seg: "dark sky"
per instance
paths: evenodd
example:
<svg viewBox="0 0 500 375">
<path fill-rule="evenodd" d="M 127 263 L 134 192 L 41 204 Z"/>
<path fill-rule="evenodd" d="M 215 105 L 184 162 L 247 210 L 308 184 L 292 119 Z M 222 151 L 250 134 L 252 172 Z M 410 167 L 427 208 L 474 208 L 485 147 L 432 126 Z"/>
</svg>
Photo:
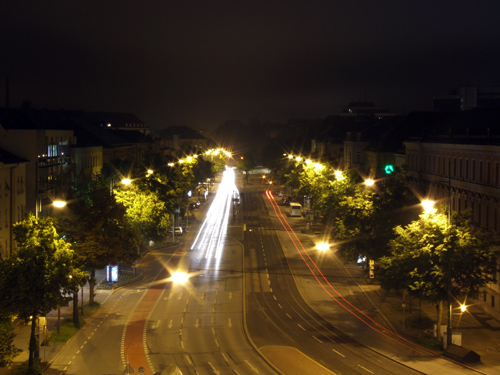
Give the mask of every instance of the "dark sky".
<svg viewBox="0 0 500 375">
<path fill-rule="evenodd" d="M 466 85 L 500 85 L 500 0 L 393 0 L 308 0 L 264 1 L 114 0 L 84 1 L 62 0 L 1 0 L 0 5 L 0 88 L 0 107 L 5 103 L 4 76 L 9 76 L 10 106 L 20 106 L 24 99 L 30 100 L 35 108 L 58 108 L 133 112 L 153 128 L 179 124 L 208 129 L 230 119 L 246 121 L 250 119 L 281 121 L 291 118 L 316 118 L 338 113 L 341 107 L 351 101 L 371 101 L 400 113 L 416 110 L 431 110 L 432 96 Z"/>
</svg>

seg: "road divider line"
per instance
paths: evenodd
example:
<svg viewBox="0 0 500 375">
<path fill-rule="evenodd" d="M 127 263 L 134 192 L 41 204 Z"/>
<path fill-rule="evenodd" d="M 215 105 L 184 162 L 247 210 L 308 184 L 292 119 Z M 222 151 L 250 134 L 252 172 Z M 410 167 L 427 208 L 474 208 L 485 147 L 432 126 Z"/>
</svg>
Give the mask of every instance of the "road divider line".
<svg viewBox="0 0 500 375">
<path fill-rule="evenodd" d="M 345 358 L 345 357 L 346 356 L 341 353 L 334 349 L 332 349 L 332 351 L 341 356 Z"/>
<path fill-rule="evenodd" d="M 324 342 L 320 340 L 320 339 L 313 335 L 312 337 L 317 341 L 320 343 L 322 343 Z"/>
</svg>

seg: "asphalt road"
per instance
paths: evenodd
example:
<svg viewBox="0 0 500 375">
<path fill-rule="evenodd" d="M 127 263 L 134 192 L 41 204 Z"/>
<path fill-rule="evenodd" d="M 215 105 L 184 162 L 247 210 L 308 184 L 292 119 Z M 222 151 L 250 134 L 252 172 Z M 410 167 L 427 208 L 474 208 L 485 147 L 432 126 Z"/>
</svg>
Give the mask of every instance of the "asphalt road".
<svg viewBox="0 0 500 375">
<path fill-rule="evenodd" d="M 248 226 L 245 238 L 247 280 L 249 285 L 248 306 L 248 328 L 255 343 L 265 354 L 270 346 L 295 347 L 312 361 L 303 359 L 303 365 L 314 367 L 319 365 L 331 373 L 354 374 L 406 374 L 419 373 L 366 347 L 343 332 L 342 328 L 332 324 L 321 317 L 304 301 L 296 286 L 294 276 L 310 272 L 301 259 L 289 259 L 285 256 L 277 232 L 285 230 L 271 217 L 265 203 L 263 191 L 247 188 L 244 194 L 245 220 L 253 224 Z M 283 362 L 281 370 L 287 374 L 298 374 L 295 363 Z M 292 217 L 287 220 L 301 220 Z"/>
</svg>

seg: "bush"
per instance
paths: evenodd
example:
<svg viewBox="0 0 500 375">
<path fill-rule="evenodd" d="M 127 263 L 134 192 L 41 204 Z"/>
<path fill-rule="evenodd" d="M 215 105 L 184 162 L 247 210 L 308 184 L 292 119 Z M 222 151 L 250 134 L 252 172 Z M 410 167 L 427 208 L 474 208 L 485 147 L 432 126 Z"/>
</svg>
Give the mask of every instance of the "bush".
<svg viewBox="0 0 500 375">
<path fill-rule="evenodd" d="M 418 312 L 410 315 L 406 318 L 405 323 L 410 327 L 416 329 L 423 329 L 421 330 L 433 329 L 434 321 L 425 314 L 423 313 L 418 313 Z"/>
<path fill-rule="evenodd" d="M 78 328 L 74 326 L 73 322 L 71 318 L 64 318 L 60 323 L 60 330 L 59 334 L 57 334 L 57 330 L 51 333 L 50 338 L 49 336 L 49 341 L 54 342 L 65 342 L 69 340 L 78 330 Z"/>
</svg>

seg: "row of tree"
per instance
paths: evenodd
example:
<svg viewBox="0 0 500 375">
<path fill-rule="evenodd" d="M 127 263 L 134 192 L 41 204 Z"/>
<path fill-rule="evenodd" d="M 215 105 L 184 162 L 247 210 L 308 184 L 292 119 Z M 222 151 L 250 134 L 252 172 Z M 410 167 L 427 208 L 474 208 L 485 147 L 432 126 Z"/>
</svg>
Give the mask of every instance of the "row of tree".
<svg viewBox="0 0 500 375">
<path fill-rule="evenodd" d="M 296 197 L 309 197 L 312 209 L 323 221 L 341 254 L 346 260 L 369 259 L 376 261 L 376 275 L 384 288 L 409 294 L 435 304 L 438 308 L 437 324 L 441 324 L 443 305 L 450 293 L 454 298 L 478 298 L 481 287 L 495 281 L 495 276 L 498 271 L 499 239 L 495 233 L 487 233 L 473 224 L 469 210 L 449 215 L 446 204 L 438 210 L 422 213 L 422 207 L 412 191 L 404 171 L 398 171 L 370 186 L 366 184 L 358 171 L 350 170 L 339 172 L 328 166 L 292 159 L 291 163 L 281 161 L 275 169 L 275 180 L 292 187 Z"/>
<path fill-rule="evenodd" d="M 89 281 L 89 302 L 94 304 L 95 271 L 106 266 L 133 262 L 138 258 L 145 243 L 164 240 L 172 223 L 171 214 L 176 209 L 187 208 L 187 192 L 206 179 L 215 177 L 225 167 L 225 156 L 222 152 L 210 155 L 211 160 L 207 160 L 200 154 L 186 162 L 169 166 L 159 163 L 148 170 L 119 161 L 104 166 L 101 174 L 90 179 L 74 174 L 68 175 L 70 189 L 67 195 L 67 207 L 55 217 L 37 217 L 29 212 L 24 220 L 14 225 L 13 230 L 16 247 L 15 254 L 0 261 L 0 299 L 4 302 L 0 313 L 0 366 L 8 366 L 19 351 L 13 344 L 13 321 L 18 318 L 31 322 L 28 369 L 28 373 L 36 373 L 36 363 L 38 348 L 37 326 L 38 318 L 66 303 L 68 299 L 73 299 L 74 311 L 73 323 L 78 327 L 78 291 Z M 133 182 L 126 186 L 120 182 L 124 176 Z"/>
</svg>

